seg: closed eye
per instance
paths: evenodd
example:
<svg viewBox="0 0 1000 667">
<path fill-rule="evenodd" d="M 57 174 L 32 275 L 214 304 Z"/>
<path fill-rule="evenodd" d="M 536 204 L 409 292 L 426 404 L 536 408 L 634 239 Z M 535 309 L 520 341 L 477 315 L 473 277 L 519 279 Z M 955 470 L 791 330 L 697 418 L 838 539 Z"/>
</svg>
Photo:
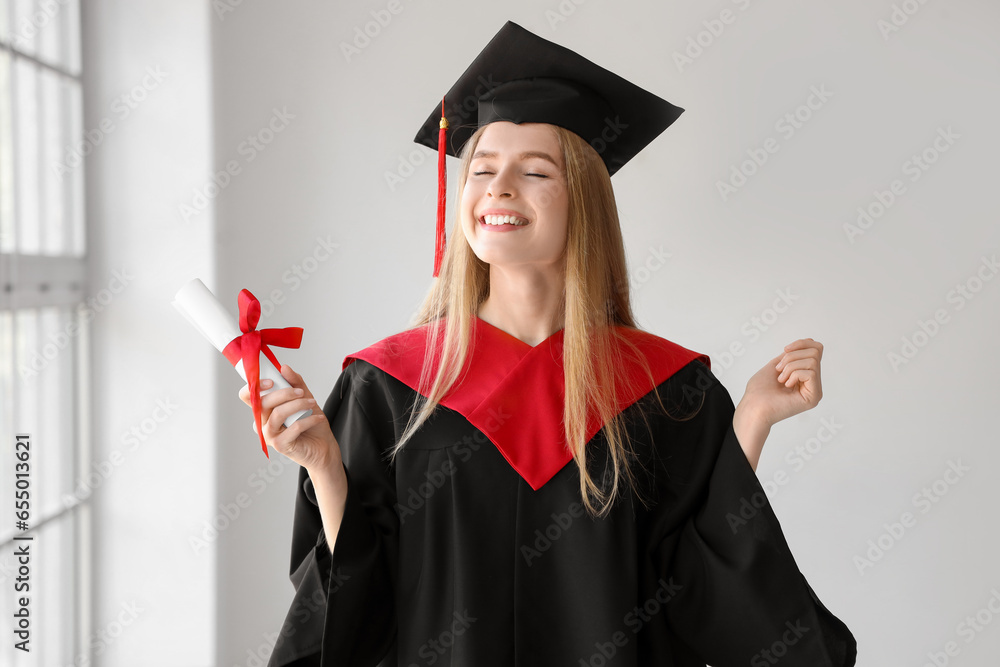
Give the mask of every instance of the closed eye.
<svg viewBox="0 0 1000 667">
<path fill-rule="evenodd" d="M 544 174 L 538 173 L 526 173 L 525 176 L 534 176 L 542 178 L 548 178 L 548 176 Z M 494 172 L 486 171 L 475 171 L 471 173 L 476 176 L 487 174 L 491 174 Z"/>
</svg>

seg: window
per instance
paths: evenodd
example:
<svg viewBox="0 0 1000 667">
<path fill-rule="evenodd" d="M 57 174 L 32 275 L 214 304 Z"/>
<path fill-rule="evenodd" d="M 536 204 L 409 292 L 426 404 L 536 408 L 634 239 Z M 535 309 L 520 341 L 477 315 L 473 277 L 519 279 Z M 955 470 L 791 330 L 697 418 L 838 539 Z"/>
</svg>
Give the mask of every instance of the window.
<svg viewBox="0 0 1000 667">
<path fill-rule="evenodd" d="M 86 482 L 91 467 L 86 403 L 88 332 L 85 304 L 85 235 L 83 190 L 86 147 L 82 123 L 78 0 L 0 0 L 0 400 L 0 490 L 0 587 L 0 614 L 5 620 L 0 630 L 9 638 L 20 593 L 13 595 L 18 569 L 14 556 L 16 546 L 29 545 L 30 654 L 19 653 L 10 641 L 0 642 L 0 664 L 25 664 L 78 664 L 90 645 L 88 623 L 90 568 L 89 489 Z M 27 533 L 15 526 L 15 438 L 19 433 L 30 436 L 30 519 Z M 13 538 L 32 537 L 31 542 Z"/>
</svg>

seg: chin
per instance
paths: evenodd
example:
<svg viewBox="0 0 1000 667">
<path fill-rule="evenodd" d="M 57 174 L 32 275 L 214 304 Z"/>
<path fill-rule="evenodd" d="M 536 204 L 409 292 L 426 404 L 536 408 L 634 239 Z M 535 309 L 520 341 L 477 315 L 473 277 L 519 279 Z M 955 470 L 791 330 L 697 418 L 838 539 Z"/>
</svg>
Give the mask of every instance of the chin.
<svg viewBox="0 0 1000 667">
<path fill-rule="evenodd" d="M 500 252 L 493 248 L 476 247 L 479 244 L 471 246 L 472 251 L 475 256 L 483 262 L 487 264 L 495 264 L 500 265 L 512 263 L 516 258 L 510 257 L 508 253 Z"/>
<path fill-rule="evenodd" d="M 485 252 L 474 247 L 472 249 L 474 255 L 481 261 L 487 264 L 492 264 L 496 263 L 500 264 L 503 263 L 503 258 L 498 256 L 498 253 L 492 252 Z"/>
</svg>

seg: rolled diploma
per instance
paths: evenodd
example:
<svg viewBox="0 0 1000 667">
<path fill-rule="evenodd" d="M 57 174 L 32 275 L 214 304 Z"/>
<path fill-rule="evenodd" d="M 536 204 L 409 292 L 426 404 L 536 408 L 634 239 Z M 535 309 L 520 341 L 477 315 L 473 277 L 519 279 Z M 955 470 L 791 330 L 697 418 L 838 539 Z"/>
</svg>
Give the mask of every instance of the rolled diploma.
<svg viewBox="0 0 1000 667">
<path fill-rule="evenodd" d="M 176 294 L 172 304 L 220 353 L 233 339 L 243 334 L 230 314 L 203 283 L 200 279 L 194 278 L 182 287 Z M 266 356 L 261 353 L 259 363 L 261 380 L 270 379 L 273 383 L 272 388 L 260 391 L 262 396 L 276 389 L 289 388 L 289 384 Z M 297 420 L 312 414 L 312 409 L 306 409 L 290 415 L 283 423 L 287 428 Z M 234 367 L 244 381 L 248 381 L 240 360 Z"/>
</svg>

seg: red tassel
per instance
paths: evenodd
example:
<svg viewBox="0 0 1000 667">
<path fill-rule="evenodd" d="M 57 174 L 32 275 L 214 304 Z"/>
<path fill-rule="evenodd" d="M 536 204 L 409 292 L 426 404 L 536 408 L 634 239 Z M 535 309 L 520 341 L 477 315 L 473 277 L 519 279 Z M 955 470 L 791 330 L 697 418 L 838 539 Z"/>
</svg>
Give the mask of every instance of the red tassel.
<svg viewBox="0 0 1000 667">
<path fill-rule="evenodd" d="M 434 269 L 433 276 L 438 277 L 445 249 L 445 219 L 447 182 L 446 175 L 446 134 L 448 127 L 448 122 L 445 115 L 445 101 L 442 97 L 442 116 L 439 126 L 438 153 L 438 203 L 435 246 Z"/>
</svg>

